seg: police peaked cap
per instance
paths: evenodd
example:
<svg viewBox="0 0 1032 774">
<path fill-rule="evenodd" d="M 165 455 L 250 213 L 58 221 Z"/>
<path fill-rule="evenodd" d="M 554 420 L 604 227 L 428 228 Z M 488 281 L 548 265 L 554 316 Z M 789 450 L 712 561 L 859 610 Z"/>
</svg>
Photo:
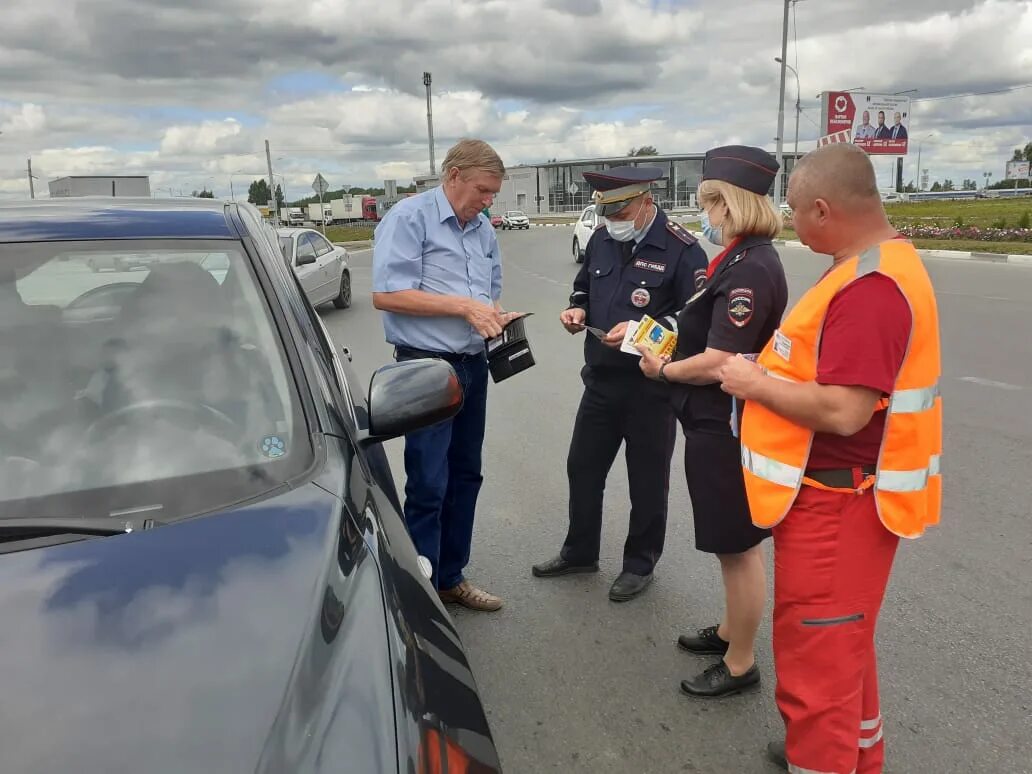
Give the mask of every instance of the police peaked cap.
<svg viewBox="0 0 1032 774">
<path fill-rule="evenodd" d="M 705 154 L 704 163 L 703 180 L 719 180 L 760 195 L 766 195 L 771 187 L 779 168 L 779 164 L 771 154 L 759 148 L 739 145 L 730 145 L 712 149 Z"/>
<path fill-rule="evenodd" d="M 602 216 L 610 215 L 624 208 L 628 202 L 648 191 L 652 182 L 661 178 L 664 173 L 662 169 L 654 167 L 640 167 L 625 165 L 598 172 L 583 172 L 583 178 L 595 189 L 594 198 L 597 213 Z"/>
</svg>

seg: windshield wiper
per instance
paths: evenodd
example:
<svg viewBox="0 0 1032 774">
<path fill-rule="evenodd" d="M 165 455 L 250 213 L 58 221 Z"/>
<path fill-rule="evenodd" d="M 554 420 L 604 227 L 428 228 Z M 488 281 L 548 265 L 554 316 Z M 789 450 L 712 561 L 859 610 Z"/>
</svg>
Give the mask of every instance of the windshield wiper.
<svg viewBox="0 0 1032 774">
<path fill-rule="evenodd" d="M 162 523 L 149 518 L 138 522 L 109 518 L 67 518 L 22 518 L 0 519 L 0 553 L 6 553 L 96 537 L 104 537 L 130 533 L 139 530 L 147 530 Z"/>
</svg>

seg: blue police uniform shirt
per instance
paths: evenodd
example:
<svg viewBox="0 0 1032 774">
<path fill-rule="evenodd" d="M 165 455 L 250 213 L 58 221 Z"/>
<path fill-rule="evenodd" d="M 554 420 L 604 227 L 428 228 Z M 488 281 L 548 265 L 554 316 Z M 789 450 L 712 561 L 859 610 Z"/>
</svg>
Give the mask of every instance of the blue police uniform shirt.
<svg viewBox="0 0 1032 774">
<path fill-rule="evenodd" d="M 665 213 L 658 207 L 655 217 L 645 236 L 633 244 L 615 241 L 603 226 L 592 234 L 585 251 L 585 259 L 575 280 L 569 304 L 586 309 L 588 325 L 607 330 L 621 322 L 640 319 L 645 313 L 671 330 L 677 330 L 676 316 L 691 296 L 705 284 L 708 258 L 696 239 L 684 227 L 669 221 Z M 615 368 L 639 372 L 637 357 L 609 347 L 590 335 L 585 338 L 585 362 L 590 367 Z"/>
<path fill-rule="evenodd" d="M 499 248 L 495 232 L 488 218 L 482 213 L 462 227 L 441 186 L 403 200 L 392 207 L 375 231 L 372 292 L 386 293 L 407 290 L 419 290 L 430 293 L 468 297 L 488 305 L 500 299 L 502 281 Z M 476 354 L 484 351 L 484 340 L 466 320 L 456 317 L 429 317 L 383 312 L 383 322 L 387 343 L 434 352 Z"/>
</svg>

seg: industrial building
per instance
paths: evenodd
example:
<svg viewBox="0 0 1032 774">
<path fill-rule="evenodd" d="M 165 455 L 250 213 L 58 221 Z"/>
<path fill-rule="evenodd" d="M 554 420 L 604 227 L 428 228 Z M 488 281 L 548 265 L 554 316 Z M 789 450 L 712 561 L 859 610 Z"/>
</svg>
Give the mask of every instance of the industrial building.
<svg viewBox="0 0 1032 774">
<path fill-rule="evenodd" d="M 123 197 L 150 197 L 151 193 L 148 176 L 67 176 L 48 181 L 50 198 L 90 196 Z"/>
</svg>

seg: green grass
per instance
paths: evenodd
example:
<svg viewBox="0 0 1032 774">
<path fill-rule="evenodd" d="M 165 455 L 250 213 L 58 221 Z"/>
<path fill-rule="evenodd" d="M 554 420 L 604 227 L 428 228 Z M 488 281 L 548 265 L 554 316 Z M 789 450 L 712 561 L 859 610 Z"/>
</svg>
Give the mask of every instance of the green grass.
<svg viewBox="0 0 1032 774">
<path fill-rule="evenodd" d="M 348 242 L 367 241 L 373 238 L 374 227 L 362 225 L 360 226 L 331 226 L 326 229 L 326 236 L 332 242 Z"/>
<path fill-rule="evenodd" d="M 886 205 L 885 210 L 895 225 L 922 225 L 944 227 L 954 226 L 959 218 L 965 226 L 991 227 L 1000 220 L 1006 221 L 1007 227 L 1015 228 L 1023 214 L 1027 212 L 1032 218 L 1032 197 L 1012 199 L 907 202 Z"/>
<path fill-rule="evenodd" d="M 913 244 L 920 249 L 939 250 L 952 250 L 966 252 L 977 252 L 1003 254 L 1032 254 L 1032 242 L 990 242 L 970 240 L 916 239 Z M 779 239 L 798 241 L 798 235 L 792 230 L 787 228 L 782 230 Z"/>
</svg>

